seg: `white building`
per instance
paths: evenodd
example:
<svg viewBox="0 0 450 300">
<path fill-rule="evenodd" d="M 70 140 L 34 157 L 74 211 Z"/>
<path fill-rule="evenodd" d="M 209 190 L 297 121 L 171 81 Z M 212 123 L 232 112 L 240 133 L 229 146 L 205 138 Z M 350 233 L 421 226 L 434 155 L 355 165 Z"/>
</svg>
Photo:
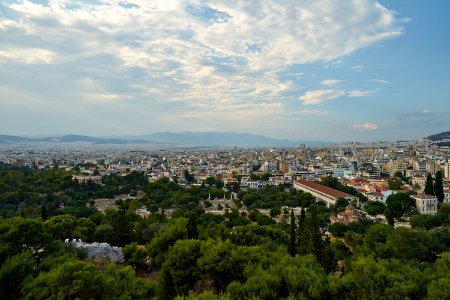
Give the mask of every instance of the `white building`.
<svg viewBox="0 0 450 300">
<path fill-rule="evenodd" d="M 420 214 L 428 214 L 432 215 L 437 214 L 437 205 L 438 201 L 436 197 L 424 194 L 420 194 L 418 195 L 414 195 L 411 197 L 415 200 L 416 204 L 416 207 Z"/>
</svg>

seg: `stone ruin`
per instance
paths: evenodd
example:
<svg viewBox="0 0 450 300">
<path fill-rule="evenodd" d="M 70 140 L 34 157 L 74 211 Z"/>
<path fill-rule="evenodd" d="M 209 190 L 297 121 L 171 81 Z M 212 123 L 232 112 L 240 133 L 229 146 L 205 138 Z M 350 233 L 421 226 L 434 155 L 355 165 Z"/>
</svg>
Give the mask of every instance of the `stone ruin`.
<svg viewBox="0 0 450 300">
<path fill-rule="evenodd" d="M 70 242 L 67 238 L 64 242 L 72 244 L 74 247 L 86 250 L 87 257 L 96 258 L 107 258 L 111 261 L 118 262 L 124 262 L 124 255 L 119 247 L 114 247 L 106 243 L 96 243 L 98 242 L 90 243 L 85 243 L 78 239 L 74 239 Z"/>
</svg>

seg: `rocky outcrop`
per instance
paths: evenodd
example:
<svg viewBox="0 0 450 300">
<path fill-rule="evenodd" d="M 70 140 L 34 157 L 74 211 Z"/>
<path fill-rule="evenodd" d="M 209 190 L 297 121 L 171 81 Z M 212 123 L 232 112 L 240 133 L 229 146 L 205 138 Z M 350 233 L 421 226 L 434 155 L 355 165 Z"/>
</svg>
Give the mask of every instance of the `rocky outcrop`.
<svg viewBox="0 0 450 300">
<path fill-rule="evenodd" d="M 95 258 L 107 258 L 111 261 L 118 262 L 124 262 L 124 255 L 119 247 L 114 247 L 106 243 L 87 243 L 79 241 L 71 242 L 74 247 L 84 249 L 88 257 Z"/>
</svg>

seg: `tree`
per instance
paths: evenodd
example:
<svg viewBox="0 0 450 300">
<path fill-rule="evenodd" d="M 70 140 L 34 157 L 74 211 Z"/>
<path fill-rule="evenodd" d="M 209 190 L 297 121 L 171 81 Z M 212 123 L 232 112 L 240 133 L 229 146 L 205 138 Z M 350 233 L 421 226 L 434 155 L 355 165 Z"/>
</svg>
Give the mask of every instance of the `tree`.
<svg viewBox="0 0 450 300">
<path fill-rule="evenodd" d="M 335 224 L 330 225 L 329 230 L 333 235 L 339 237 L 343 237 L 348 229 L 347 225 L 343 223 L 339 222 L 333 223 Z"/>
<path fill-rule="evenodd" d="M 324 244 L 323 243 L 322 235 L 320 225 L 320 220 L 318 215 L 317 206 L 315 205 L 311 205 L 308 210 L 306 221 L 306 226 L 308 233 L 309 242 L 308 244 L 308 248 L 309 253 L 314 253 L 317 258 L 320 262 L 321 258 Z"/>
<path fill-rule="evenodd" d="M 298 239 L 298 249 L 300 254 L 303 255 L 307 253 L 309 237 L 308 231 L 306 229 L 306 223 L 305 225 L 306 217 L 305 210 L 302 206 L 301 213 L 299 218 Z"/>
<path fill-rule="evenodd" d="M 407 210 L 408 211 L 412 206 L 413 208 L 415 204 L 413 199 L 408 195 L 404 193 L 398 193 L 391 195 L 388 197 L 386 202 L 388 211 L 393 218 L 398 218 L 403 217 L 403 216 Z"/>
<path fill-rule="evenodd" d="M 386 208 L 386 207 L 383 203 L 376 201 L 368 201 L 368 202 L 365 208 L 368 214 L 372 216 L 383 214 Z"/>
<path fill-rule="evenodd" d="M 415 215 L 411 216 L 410 221 L 410 223 L 413 228 L 417 227 L 419 228 L 423 228 L 429 230 L 442 224 L 442 220 L 441 216 L 437 215 L 432 215 L 418 214 L 420 215 Z"/>
<path fill-rule="evenodd" d="M 442 175 L 441 171 L 437 171 L 435 175 L 435 181 L 434 190 L 435 194 L 433 194 L 437 197 L 438 201 L 442 203 L 444 198 L 443 186 L 442 179 Z"/>
<path fill-rule="evenodd" d="M 185 170 L 184 172 L 184 176 L 187 182 L 192 183 L 195 179 L 194 175 L 189 173 L 188 170 Z"/>
<path fill-rule="evenodd" d="M 189 290 L 193 288 L 195 283 L 200 277 L 199 268 L 196 261 L 201 257 L 200 251 L 201 247 L 201 241 L 197 240 L 181 240 L 176 242 L 174 246 L 170 248 L 169 252 L 167 253 L 166 260 L 162 267 L 160 280 L 161 294 L 161 299 L 172 299 L 177 295 L 188 294 Z"/>
<path fill-rule="evenodd" d="M 156 235 L 146 246 L 146 248 L 156 265 L 157 266 L 161 266 L 165 260 L 169 248 L 175 244 L 178 239 L 187 239 L 187 225 L 188 219 L 184 218 L 176 218 L 171 225 L 170 223 L 165 229 L 159 231 Z"/>
<path fill-rule="evenodd" d="M 196 239 L 198 238 L 197 221 L 197 216 L 195 213 L 191 213 L 188 220 L 187 227 L 187 234 L 189 239 Z"/>
<path fill-rule="evenodd" d="M 0 222 L 0 239 L 3 241 L 0 244 L 9 243 L 13 246 L 13 252 L 16 253 L 20 252 L 23 248 L 28 249 L 41 249 L 52 239 L 45 229 L 43 224 L 40 220 L 27 218 L 27 219 L 20 217 L 10 219 L 6 219 Z M 0 256 L 0 261 L 3 259 Z"/>
<path fill-rule="evenodd" d="M 47 212 L 47 208 L 45 204 L 44 203 L 41 207 L 41 217 L 43 221 L 46 221 L 48 217 Z"/>
<path fill-rule="evenodd" d="M 432 175 L 430 174 L 428 174 L 426 178 L 425 189 L 424 188 L 424 193 L 428 195 L 434 195 L 434 189 Z"/>
<path fill-rule="evenodd" d="M 214 186 L 216 183 L 216 178 L 212 176 L 210 176 L 206 178 L 204 182 L 206 184 L 209 186 Z"/>
<path fill-rule="evenodd" d="M 281 214 L 281 209 L 278 207 L 273 207 L 275 208 L 271 208 L 270 212 L 270 216 L 273 217 L 275 217 Z"/>
<path fill-rule="evenodd" d="M 6 261 L 2 266 L 0 270 L 0 299 L 13 299 L 20 298 L 21 294 L 20 291 L 24 282 L 27 277 L 32 278 L 33 270 L 35 266 L 33 254 L 29 251 L 24 251 L 17 255 L 9 257 Z"/>
<path fill-rule="evenodd" d="M 291 210 L 291 218 L 290 223 L 291 221 L 290 228 L 290 243 L 289 250 L 291 257 L 295 257 L 296 251 L 296 224 L 295 219 L 294 212 L 295 211 Z"/>
<path fill-rule="evenodd" d="M 374 255 L 375 257 L 384 258 L 390 256 L 386 248 L 386 243 L 388 238 L 391 234 L 394 229 L 390 226 L 385 224 L 379 223 L 369 228 L 365 237 L 364 238 L 364 252 L 370 254 Z"/>
<path fill-rule="evenodd" d="M 389 189 L 394 190 L 401 190 L 403 186 L 403 183 L 401 179 L 396 177 L 393 177 L 388 180 Z"/>
<path fill-rule="evenodd" d="M 44 222 L 44 224 L 47 230 L 52 236 L 54 239 L 58 239 L 63 240 L 69 238 L 73 238 L 73 232 L 76 227 L 76 217 L 67 213 L 66 215 L 61 215 L 55 216 Z"/>
<path fill-rule="evenodd" d="M 407 262 L 395 259 L 383 260 L 370 257 L 359 256 L 356 260 L 351 262 L 350 271 L 345 273 L 342 277 L 337 277 L 331 274 L 328 276 L 329 290 L 331 299 L 421 299 L 425 298 L 427 279 L 414 262 Z"/>
</svg>

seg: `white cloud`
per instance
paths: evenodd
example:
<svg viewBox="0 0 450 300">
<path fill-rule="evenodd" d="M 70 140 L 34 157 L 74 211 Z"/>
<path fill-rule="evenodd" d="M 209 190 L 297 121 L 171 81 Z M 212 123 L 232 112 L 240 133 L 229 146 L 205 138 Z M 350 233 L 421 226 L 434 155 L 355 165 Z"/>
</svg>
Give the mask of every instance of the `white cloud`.
<svg viewBox="0 0 450 300">
<path fill-rule="evenodd" d="M 348 97 L 365 97 L 373 95 L 377 92 L 375 91 L 367 91 L 357 90 L 353 90 L 348 92 Z"/>
<path fill-rule="evenodd" d="M 330 86 L 336 85 L 342 82 L 342 80 L 330 79 L 326 80 L 324 80 L 320 83 L 323 85 Z"/>
<path fill-rule="evenodd" d="M 374 130 L 378 129 L 378 125 L 374 123 L 364 123 L 362 124 L 354 124 L 350 127 L 357 129 L 364 130 Z"/>
<path fill-rule="evenodd" d="M 229 111 L 248 105 L 257 113 L 238 114 L 234 121 L 244 123 L 257 118 L 267 110 L 267 116 L 274 116 L 273 112 L 286 113 L 288 109 L 284 106 L 275 108 L 266 104 L 277 103 L 287 94 L 298 91 L 304 74 L 297 71 L 297 82 L 279 77 L 280 72 L 289 72 L 291 66 L 317 62 L 331 62 L 360 49 L 403 34 L 402 28 L 394 13 L 373 0 L 363 0 L 340 2 L 332 0 L 298 1 L 290 0 L 281 2 L 276 0 L 234 1 L 178 0 L 142 0 L 126 1 L 129 7 L 122 1 L 79 1 L 51 0 L 47 6 L 26 1 L 2 5 L 12 11 L 12 18 L 0 17 L 0 67 L 22 72 L 20 64 L 30 66 L 40 63 L 39 78 L 52 74 L 53 81 L 44 87 L 39 87 L 40 79 L 34 79 L 35 86 L 31 88 L 29 80 L 11 82 L 11 89 L 32 91 L 36 98 L 56 102 L 62 98 L 80 102 L 125 99 L 130 110 L 144 117 L 144 107 L 148 109 L 148 114 L 158 114 L 162 119 L 172 113 L 175 106 L 185 113 L 195 114 L 198 108 L 192 103 L 216 106 L 218 110 Z M 300 100 L 307 105 L 324 103 L 344 95 L 344 91 L 334 90 L 308 91 Z M 321 82 L 326 85 L 338 84 L 337 80 L 328 79 Z M 85 77 L 96 83 L 92 85 L 79 83 Z M 122 110 L 117 110 L 113 117 L 123 117 Z M 52 96 L 48 91 L 52 90 L 51 83 L 58 92 Z M 301 115 L 313 114 L 305 111 Z"/>
<path fill-rule="evenodd" d="M 361 72 L 364 68 L 364 66 L 362 65 L 356 65 L 349 68 L 357 72 Z"/>
<path fill-rule="evenodd" d="M 33 48 L 16 48 L 14 49 L 10 49 L 6 51 L 0 49 L 0 62 L 7 60 L 15 60 L 25 64 L 37 64 L 41 63 L 48 64 L 52 63 L 54 60 L 54 52 L 45 49 Z"/>
<path fill-rule="evenodd" d="M 392 82 L 385 80 L 381 79 L 377 79 L 375 78 L 373 79 L 367 79 L 363 81 L 368 82 L 373 82 L 378 83 L 389 84 Z"/>
<path fill-rule="evenodd" d="M 432 112 L 432 111 L 428 109 L 425 109 L 420 112 L 423 114 L 431 114 Z"/>
<path fill-rule="evenodd" d="M 346 92 L 339 90 L 329 89 L 327 90 L 319 90 L 307 91 L 303 96 L 299 97 L 299 101 L 300 100 L 306 105 L 315 105 L 324 103 L 338 98 L 344 95 L 345 93 Z"/>
</svg>

